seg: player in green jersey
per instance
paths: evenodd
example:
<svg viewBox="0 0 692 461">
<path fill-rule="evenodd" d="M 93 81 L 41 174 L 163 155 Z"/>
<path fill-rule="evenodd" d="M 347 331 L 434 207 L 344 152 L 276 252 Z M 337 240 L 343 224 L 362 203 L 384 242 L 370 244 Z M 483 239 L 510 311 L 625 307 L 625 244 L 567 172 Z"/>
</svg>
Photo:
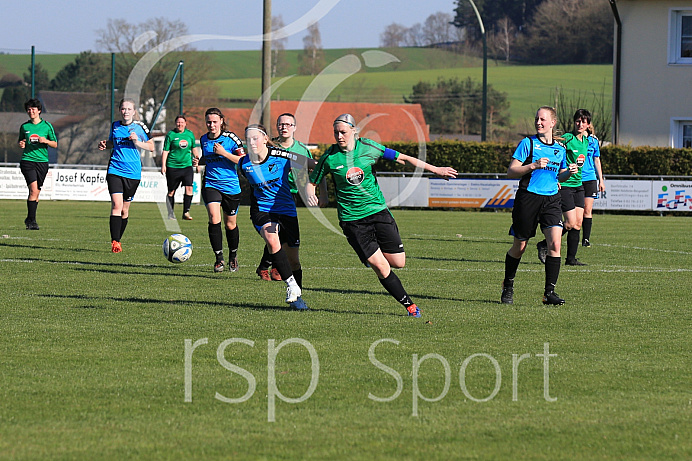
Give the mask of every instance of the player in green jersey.
<svg viewBox="0 0 692 461">
<path fill-rule="evenodd" d="M 186 117 L 181 114 L 176 117 L 175 122 L 176 128 L 167 134 L 163 143 L 161 173 L 166 176 L 168 189 L 167 199 L 168 219 L 175 219 L 174 210 L 175 199 L 174 197 L 176 189 L 182 184 L 185 188 L 183 199 L 183 212 L 182 219 L 191 220 L 190 210 L 193 194 L 193 176 L 192 157 L 199 158 L 200 154 L 199 148 L 195 147 L 196 139 L 193 133 L 186 128 Z"/>
<path fill-rule="evenodd" d="M 309 206 L 318 206 L 319 200 L 315 194 L 316 186 L 327 173 L 331 173 L 334 182 L 340 225 L 349 243 L 356 252 L 363 263 L 373 269 L 384 289 L 408 310 L 408 316 L 421 317 L 420 309 L 410 298 L 398 278 L 391 269 L 405 267 L 405 254 L 398 228 L 387 206 L 383 195 L 378 185 L 372 168 L 376 161 L 382 158 L 402 164 L 408 163 L 414 166 L 431 172 L 440 177 L 448 179 L 456 177 L 457 171 L 450 167 L 437 167 L 415 158 L 385 147 L 369 139 L 358 137 L 355 121 L 351 114 L 341 114 L 333 123 L 335 143 L 319 159 L 306 187 L 306 195 Z"/>
<path fill-rule="evenodd" d="M 27 216 L 25 220 L 26 230 L 40 230 L 36 220 L 36 213 L 40 192 L 49 168 L 48 147 L 57 148 L 57 138 L 51 124 L 41 118 L 42 104 L 38 99 L 29 99 L 23 106 L 31 119 L 20 126 L 18 144 L 23 151 L 20 163 L 20 169 L 25 178 L 29 191 L 27 202 Z"/>
<path fill-rule="evenodd" d="M 312 159 L 313 157 L 308 147 L 304 144 L 294 138 L 296 127 L 296 117 L 291 113 L 282 113 L 277 119 L 276 125 L 278 136 L 272 141 L 278 146 L 290 152 L 298 154 Z M 261 279 L 266 281 L 273 280 L 278 281 L 282 280 L 277 268 L 272 268 L 272 258 L 269 249 L 265 246 L 262 258 L 256 272 Z M 307 176 L 307 171 L 302 169 L 297 171 L 291 169 L 288 176 L 290 188 L 297 205 L 300 199 L 299 191 L 304 191 L 308 181 Z M 328 205 L 326 180 L 323 180 L 320 184 L 320 208 Z"/>
</svg>

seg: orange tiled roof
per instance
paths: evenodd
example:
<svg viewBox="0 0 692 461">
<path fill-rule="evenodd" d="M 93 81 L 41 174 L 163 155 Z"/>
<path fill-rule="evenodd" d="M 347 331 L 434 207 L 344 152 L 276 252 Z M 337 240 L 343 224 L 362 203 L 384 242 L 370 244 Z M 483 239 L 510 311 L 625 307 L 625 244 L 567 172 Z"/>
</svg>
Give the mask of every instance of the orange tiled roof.
<svg viewBox="0 0 692 461">
<path fill-rule="evenodd" d="M 305 143 L 316 144 L 334 144 L 332 122 L 337 116 L 344 113 L 351 113 L 360 127 L 360 135 L 382 143 L 402 141 L 416 141 L 423 139 L 430 142 L 429 128 L 426 124 L 420 104 L 391 104 L 285 101 L 271 101 L 272 120 L 276 119 L 282 113 L 293 113 L 297 120 L 295 138 Z M 241 136 L 244 129 L 251 121 L 252 109 L 221 109 L 224 114 L 229 130 Z M 188 119 L 188 128 L 193 131 L 198 138 L 207 131 L 203 117 L 205 108 L 193 108 L 185 112 Z M 273 123 L 271 129 L 275 131 Z"/>
</svg>

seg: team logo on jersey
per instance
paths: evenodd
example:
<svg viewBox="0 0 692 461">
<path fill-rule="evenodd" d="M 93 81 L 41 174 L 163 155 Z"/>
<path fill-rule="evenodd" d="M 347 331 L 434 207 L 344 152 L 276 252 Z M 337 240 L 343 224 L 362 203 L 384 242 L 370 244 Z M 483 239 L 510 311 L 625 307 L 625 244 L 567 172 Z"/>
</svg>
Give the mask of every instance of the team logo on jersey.
<svg viewBox="0 0 692 461">
<path fill-rule="evenodd" d="M 268 170 L 271 174 L 275 173 L 278 167 L 278 165 L 276 164 L 271 164 L 268 166 Z"/>
<path fill-rule="evenodd" d="M 182 149 L 184 149 L 188 147 L 188 141 L 184 139 L 183 139 L 179 141 L 179 147 Z"/>
<path fill-rule="evenodd" d="M 582 167 L 585 161 L 585 156 L 582 154 L 577 157 L 576 164 L 579 166 L 577 167 Z"/>
<path fill-rule="evenodd" d="M 39 135 L 35 134 L 31 134 L 29 138 L 29 140 L 31 144 L 35 144 L 39 143 Z"/>
<path fill-rule="evenodd" d="M 360 185 L 364 179 L 364 172 L 361 168 L 357 167 L 349 168 L 346 174 L 346 178 L 349 183 L 353 185 Z"/>
</svg>

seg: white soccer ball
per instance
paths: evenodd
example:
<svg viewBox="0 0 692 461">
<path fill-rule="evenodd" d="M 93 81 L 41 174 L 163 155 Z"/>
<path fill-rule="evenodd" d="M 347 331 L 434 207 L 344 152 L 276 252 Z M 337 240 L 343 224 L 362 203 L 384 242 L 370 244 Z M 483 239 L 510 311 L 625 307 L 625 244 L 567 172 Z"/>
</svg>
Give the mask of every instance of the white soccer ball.
<svg viewBox="0 0 692 461">
<path fill-rule="evenodd" d="M 191 242 L 185 235 L 179 234 L 174 234 L 166 238 L 163 244 L 163 253 L 167 260 L 174 263 L 181 263 L 187 261 L 191 256 L 193 247 Z"/>
</svg>

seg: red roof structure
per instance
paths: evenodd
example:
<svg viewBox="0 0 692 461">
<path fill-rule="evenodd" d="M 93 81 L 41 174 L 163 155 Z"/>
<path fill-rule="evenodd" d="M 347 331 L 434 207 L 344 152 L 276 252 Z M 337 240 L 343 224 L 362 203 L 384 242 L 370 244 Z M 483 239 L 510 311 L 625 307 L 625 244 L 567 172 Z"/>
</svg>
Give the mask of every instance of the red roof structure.
<svg viewBox="0 0 692 461">
<path fill-rule="evenodd" d="M 332 123 L 340 114 L 349 113 L 356 119 L 361 137 L 369 138 L 382 143 L 405 141 L 430 141 L 429 128 L 425 121 L 421 106 L 417 104 L 387 104 L 295 101 L 271 101 L 271 114 L 274 121 L 281 113 L 293 113 L 297 120 L 295 138 L 307 144 L 334 144 Z M 241 136 L 248 123 L 255 123 L 260 117 L 252 117 L 252 109 L 222 109 L 229 130 Z M 204 108 L 194 108 L 187 111 L 188 127 L 198 138 L 207 131 L 204 119 Z M 271 124 L 272 136 L 277 133 L 273 123 Z"/>
</svg>

